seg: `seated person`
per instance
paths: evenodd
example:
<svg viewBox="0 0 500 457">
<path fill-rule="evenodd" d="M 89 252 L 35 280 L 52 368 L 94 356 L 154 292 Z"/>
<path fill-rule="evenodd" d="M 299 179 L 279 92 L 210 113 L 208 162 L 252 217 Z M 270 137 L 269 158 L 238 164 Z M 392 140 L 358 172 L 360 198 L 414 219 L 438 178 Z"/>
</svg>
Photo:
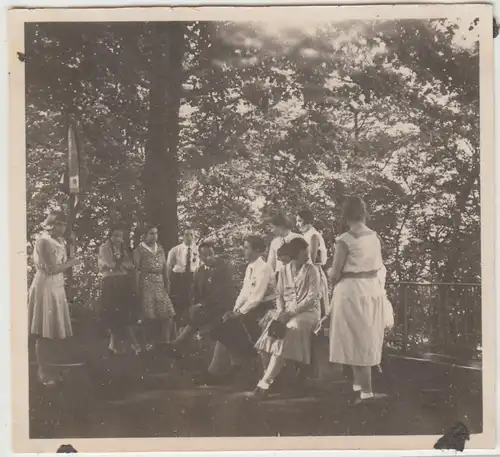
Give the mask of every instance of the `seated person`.
<svg viewBox="0 0 500 457">
<path fill-rule="evenodd" d="M 235 296 L 232 278 L 232 273 L 227 263 L 215 255 L 214 247 L 209 242 L 202 242 L 199 246 L 199 257 L 201 265 L 194 274 L 191 296 L 191 305 L 189 309 L 189 317 L 186 326 L 176 340 L 167 345 L 170 355 L 182 357 L 182 347 L 197 331 L 202 329 L 207 331 L 222 320 L 223 315 L 231 308 Z"/>
<path fill-rule="evenodd" d="M 311 364 L 311 336 L 320 319 L 320 276 L 318 270 L 309 259 L 308 244 L 304 239 L 297 238 L 289 241 L 289 250 L 292 261 L 281 269 L 277 289 L 277 308 L 270 323 L 256 344 L 256 348 L 267 361 L 265 373 L 253 393 L 252 397 L 259 400 L 266 397 L 269 389 L 287 361 L 299 362 L 305 364 Z M 282 336 L 276 336 L 272 330 L 274 324 L 274 328 L 282 327 Z"/>
</svg>

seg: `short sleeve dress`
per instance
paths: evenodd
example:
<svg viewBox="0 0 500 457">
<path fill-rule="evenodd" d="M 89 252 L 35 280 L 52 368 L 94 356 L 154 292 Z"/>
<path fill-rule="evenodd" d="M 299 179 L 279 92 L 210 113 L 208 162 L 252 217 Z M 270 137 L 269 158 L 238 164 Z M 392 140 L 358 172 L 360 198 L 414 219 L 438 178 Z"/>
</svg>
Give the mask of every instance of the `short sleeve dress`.
<svg viewBox="0 0 500 457">
<path fill-rule="evenodd" d="M 336 284 L 333 292 L 331 306 L 330 355 L 330 362 L 356 366 L 375 366 L 381 362 L 384 333 L 387 319 L 385 301 L 385 290 L 380 278 L 380 271 L 383 267 L 380 240 L 374 231 L 369 230 L 361 234 L 345 233 L 337 239 L 337 244 L 343 244 L 348 253 L 340 282 Z"/>
<path fill-rule="evenodd" d="M 64 273 L 52 274 L 52 267 L 63 264 L 67 261 L 66 247 L 63 240 L 56 240 L 48 234 L 42 234 L 36 242 L 33 255 L 36 272 L 28 293 L 29 317 L 29 329 L 30 333 L 42 338 L 53 339 L 63 339 L 72 336 L 72 328 L 65 288 Z"/>
<path fill-rule="evenodd" d="M 138 263 L 136 267 L 139 273 L 139 289 L 142 302 L 142 307 L 143 317 L 147 319 L 167 319 L 173 317 L 175 313 L 172 302 L 167 292 L 163 274 L 166 262 L 166 257 L 163 248 L 158 244 L 153 248 L 148 247 L 145 243 L 142 243 L 136 248 L 135 257 Z"/>
</svg>

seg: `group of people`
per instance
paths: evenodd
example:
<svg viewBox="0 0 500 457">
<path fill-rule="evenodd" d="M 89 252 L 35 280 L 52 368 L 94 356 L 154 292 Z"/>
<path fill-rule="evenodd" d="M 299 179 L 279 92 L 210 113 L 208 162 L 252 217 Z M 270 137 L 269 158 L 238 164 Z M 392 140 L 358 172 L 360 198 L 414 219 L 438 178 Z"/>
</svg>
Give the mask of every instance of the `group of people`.
<svg viewBox="0 0 500 457">
<path fill-rule="evenodd" d="M 314 363 L 313 336 L 329 323 L 330 352 L 328 361 L 351 366 L 358 403 L 381 398 L 372 390 L 371 369 L 380 363 L 385 329 L 392 324 L 392 309 L 385 294 L 385 270 L 379 236 L 366 225 L 367 213 L 365 202 L 360 197 L 349 197 L 344 205 L 343 214 L 348 230 L 337 238 L 332 266 L 326 273 L 327 251 L 323 237 L 314 227 L 312 211 L 302 210 L 296 216 L 297 233 L 292 231 L 293 224 L 281 213 L 270 220 L 275 237 L 267 250 L 264 239 L 255 235 L 248 236 L 243 243 L 244 256 L 248 263 L 239 294 L 233 280 L 234 273 L 230 264 L 217 255 L 215 247 L 205 240 L 197 245 L 193 230 L 185 230 L 183 242 L 166 253 L 158 242 L 158 228 L 151 225 L 144 227 L 139 245 L 130 253 L 124 243 L 124 227 L 111 228 L 109 239 L 99 249 L 98 264 L 102 279 L 102 318 L 111 334 L 109 348 L 114 355 L 131 349 L 137 353 L 158 349 L 175 358 L 189 357 L 189 341 L 198 331 L 208 335 L 215 343 L 211 364 L 197 382 L 201 384 L 217 384 L 228 382 L 245 366 L 247 361 L 259 355 L 262 362 L 262 375 L 251 395 L 257 399 L 265 398 L 287 362 L 293 362 L 304 368 Z M 66 223 L 62 214 L 54 214 L 47 221 L 48 230 L 37 240 L 33 256 L 37 272 L 29 290 L 30 332 L 37 337 L 36 349 L 39 379 L 45 384 L 57 384 L 60 375 L 44 364 L 43 351 L 73 334 L 64 289 L 64 271 L 78 264 L 78 259 L 68 259 L 63 239 Z"/>
</svg>

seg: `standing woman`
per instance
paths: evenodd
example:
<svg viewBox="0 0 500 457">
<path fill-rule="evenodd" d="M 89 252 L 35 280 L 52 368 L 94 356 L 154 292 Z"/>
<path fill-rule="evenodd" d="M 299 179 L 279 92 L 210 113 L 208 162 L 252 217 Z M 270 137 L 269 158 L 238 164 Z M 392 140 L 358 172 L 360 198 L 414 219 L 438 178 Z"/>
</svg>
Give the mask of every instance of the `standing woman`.
<svg viewBox="0 0 500 457">
<path fill-rule="evenodd" d="M 136 338 L 134 327 L 138 320 L 139 312 L 135 288 L 134 267 L 129 251 L 124 244 L 124 228 L 120 226 L 113 226 L 110 231 L 109 239 L 99 247 L 98 262 L 99 271 L 102 276 L 102 289 L 103 319 L 104 323 L 111 332 L 109 350 L 115 354 L 124 354 L 131 345 L 136 354 L 141 351 Z M 129 339 L 129 347 L 125 343 Z"/>
<path fill-rule="evenodd" d="M 61 371 L 50 366 L 50 361 L 57 358 L 63 352 L 67 338 L 72 336 L 72 329 L 65 289 L 64 272 L 69 269 L 80 264 L 80 259 L 67 259 L 66 244 L 63 237 L 66 231 L 67 223 L 63 213 L 52 213 L 43 224 L 47 231 L 40 236 L 36 242 L 33 255 L 36 273 L 28 293 L 29 315 L 29 332 L 37 338 L 36 345 L 36 357 L 38 368 L 38 378 L 44 385 L 53 385 L 61 380 Z"/>
<path fill-rule="evenodd" d="M 385 292 L 379 277 L 379 271 L 383 266 L 379 236 L 365 225 L 367 214 L 365 202 L 360 197 L 349 197 L 344 206 L 343 215 L 350 230 L 337 239 L 335 253 L 331 273 L 331 278 L 334 288 L 330 310 L 331 314 L 330 345 L 330 362 L 348 365 L 352 367 L 354 379 L 353 391 L 361 393 L 356 403 L 361 403 L 385 396 L 373 393 L 371 375 L 372 367 L 380 364 L 386 323 L 384 300 Z"/>
<path fill-rule="evenodd" d="M 143 240 L 134 251 L 134 261 L 136 270 L 137 286 L 142 307 L 142 318 L 145 330 L 146 349 L 151 350 L 155 344 L 163 342 L 170 342 L 172 336 L 175 312 L 172 302 L 168 294 L 169 287 L 166 258 L 163 247 L 158 244 L 158 228 L 153 225 L 146 225 L 143 232 Z"/>
<path fill-rule="evenodd" d="M 303 210 L 298 212 L 296 219 L 297 226 L 302 235 L 309 245 L 309 253 L 312 263 L 317 267 L 321 280 L 321 291 L 322 311 L 324 312 L 329 303 L 329 294 L 327 277 L 323 269 L 327 262 L 327 249 L 322 235 L 314 228 L 314 218 L 313 213 L 309 210 Z"/>
</svg>

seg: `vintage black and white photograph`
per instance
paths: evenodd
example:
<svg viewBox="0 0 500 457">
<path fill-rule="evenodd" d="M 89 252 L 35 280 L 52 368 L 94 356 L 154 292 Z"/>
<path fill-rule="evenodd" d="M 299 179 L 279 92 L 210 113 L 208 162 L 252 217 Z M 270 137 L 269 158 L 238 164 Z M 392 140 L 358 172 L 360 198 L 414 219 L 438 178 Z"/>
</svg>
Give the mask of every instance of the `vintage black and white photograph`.
<svg viewBox="0 0 500 457">
<path fill-rule="evenodd" d="M 486 385 L 486 346 L 492 351 L 494 312 L 491 282 L 484 282 L 493 265 L 492 200 L 491 194 L 492 138 L 482 116 L 492 117 L 491 5 L 371 8 L 372 13 L 341 7 L 273 8 L 223 8 L 179 9 L 170 20 L 165 10 L 129 10 L 126 21 L 109 9 L 101 16 L 88 10 L 46 12 L 40 20 L 24 11 L 15 54 L 20 118 L 18 149 L 10 151 L 22 167 L 16 190 L 18 233 L 22 283 L 11 307 L 21 314 L 12 321 L 19 385 L 17 395 L 26 397 L 20 422 L 26 440 L 38 443 L 36 449 L 54 452 L 61 443 L 94 443 L 87 450 L 99 451 L 99 438 L 114 439 L 124 451 L 128 438 L 170 438 L 155 450 L 177 449 L 176 439 L 203 451 L 203 438 L 246 438 L 247 449 L 257 448 L 260 439 L 275 438 L 274 450 L 289 437 L 303 440 L 293 448 L 310 449 L 320 437 L 357 437 L 357 449 L 366 437 L 386 437 L 370 448 L 391 448 L 391 438 L 410 448 L 407 440 L 430 435 L 429 447 L 455 426 L 474 439 L 491 435 L 493 379 Z M 317 446 L 339 448 L 333 441 Z"/>
</svg>

